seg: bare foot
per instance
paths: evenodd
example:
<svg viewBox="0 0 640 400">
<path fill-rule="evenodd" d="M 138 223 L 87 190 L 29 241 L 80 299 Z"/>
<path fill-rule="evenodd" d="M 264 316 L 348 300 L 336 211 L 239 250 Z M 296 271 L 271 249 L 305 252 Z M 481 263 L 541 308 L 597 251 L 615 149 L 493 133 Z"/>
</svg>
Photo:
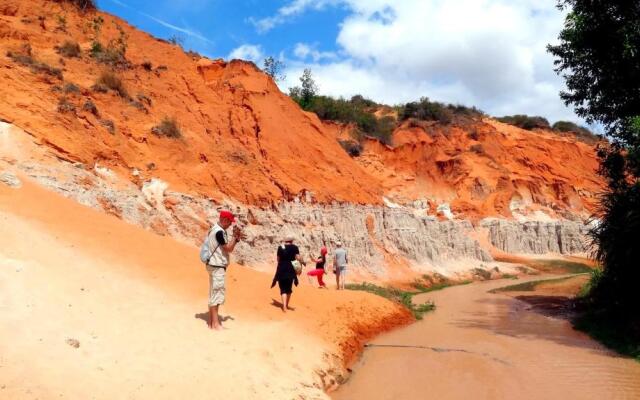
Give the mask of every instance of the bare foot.
<svg viewBox="0 0 640 400">
<path fill-rule="evenodd" d="M 295 311 L 295 308 L 288 306 L 287 305 L 287 309 L 293 311 Z"/>
</svg>

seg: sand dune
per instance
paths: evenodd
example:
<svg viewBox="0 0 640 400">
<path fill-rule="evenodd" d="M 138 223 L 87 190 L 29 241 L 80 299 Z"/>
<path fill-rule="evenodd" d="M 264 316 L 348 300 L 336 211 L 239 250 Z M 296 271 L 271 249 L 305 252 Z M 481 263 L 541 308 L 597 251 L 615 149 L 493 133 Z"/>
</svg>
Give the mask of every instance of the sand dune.
<svg viewBox="0 0 640 400">
<path fill-rule="evenodd" d="M 227 304 L 222 308 L 227 331 L 211 332 L 199 315 L 206 311 L 207 276 L 197 258 L 197 249 L 151 233 L 85 207 L 31 184 L 23 178 L 23 188 L 0 188 L 0 398 L 15 399 L 48 398 L 275 398 L 326 398 L 324 390 L 334 385 L 365 338 L 394 325 L 408 322 L 411 318 L 403 309 L 382 299 L 362 293 L 327 291 L 317 289 L 303 282 L 293 296 L 294 312 L 285 315 L 271 303 L 279 294 L 269 288 L 271 276 L 234 265 L 230 269 Z M 80 342 L 77 348 L 67 343 L 70 338 Z"/>
</svg>

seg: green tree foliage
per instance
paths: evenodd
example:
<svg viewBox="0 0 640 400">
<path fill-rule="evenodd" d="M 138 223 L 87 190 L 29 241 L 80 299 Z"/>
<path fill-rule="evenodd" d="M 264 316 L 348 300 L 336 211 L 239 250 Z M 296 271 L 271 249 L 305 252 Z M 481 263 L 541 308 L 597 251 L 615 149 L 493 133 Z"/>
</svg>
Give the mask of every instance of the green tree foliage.
<svg viewBox="0 0 640 400">
<path fill-rule="evenodd" d="M 265 58 L 263 62 L 263 71 L 272 78 L 275 82 L 282 81 L 287 77 L 283 73 L 285 66 L 284 62 L 277 60 L 274 57 L 270 56 Z"/>
<path fill-rule="evenodd" d="M 307 109 L 311 104 L 313 99 L 316 95 L 318 91 L 317 84 L 313 78 L 312 73 L 310 69 L 304 69 L 302 76 L 300 77 L 301 87 L 292 89 L 296 95 L 297 93 L 298 103 L 301 105 L 303 109 Z M 291 96 L 295 98 L 297 96 Z"/>
<path fill-rule="evenodd" d="M 303 88 L 299 87 L 290 89 L 290 95 L 304 110 L 316 113 L 320 119 L 345 123 L 350 123 L 355 125 L 357 129 L 355 139 L 360 140 L 367 136 L 375 138 L 386 144 L 391 144 L 392 134 L 396 124 L 395 118 L 387 117 L 377 118 L 369 108 L 378 106 L 376 103 L 359 95 L 355 95 L 349 100 L 342 98 L 336 99 L 328 96 L 314 95 L 306 101 L 303 95 Z M 352 151 L 350 146 L 348 152 L 353 155 L 359 155 L 359 151 Z"/>
<path fill-rule="evenodd" d="M 637 286 L 640 281 L 640 247 L 637 242 L 640 237 L 640 14 L 639 1 L 561 0 L 558 7 L 569 9 L 558 45 L 548 45 L 549 52 L 555 56 L 556 71 L 564 77 L 568 89 L 560 94 L 566 104 L 574 106 L 578 115 L 590 122 L 602 123 L 612 145 L 600 148 L 601 172 L 607 180 L 608 189 L 602 198 L 601 222 L 592 232 L 595 243 L 598 247 L 597 258 L 604 268 L 602 276 L 591 292 L 594 304 L 627 316 L 634 316 L 638 322 L 638 293 Z"/>
</svg>

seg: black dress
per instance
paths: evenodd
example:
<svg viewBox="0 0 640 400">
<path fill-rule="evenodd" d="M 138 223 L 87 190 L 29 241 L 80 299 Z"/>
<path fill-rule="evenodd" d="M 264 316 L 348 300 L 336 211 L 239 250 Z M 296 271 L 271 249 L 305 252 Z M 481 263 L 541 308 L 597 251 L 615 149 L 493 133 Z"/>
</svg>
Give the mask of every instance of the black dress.
<svg viewBox="0 0 640 400">
<path fill-rule="evenodd" d="M 281 294 L 292 294 L 292 286 L 294 283 L 298 286 L 298 279 L 292 264 L 299 252 L 298 246 L 291 244 L 286 244 L 286 245 L 278 247 L 277 254 L 279 260 L 275 275 L 273 279 L 271 287 L 275 286 L 276 281 L 279 286 Z"/>
</svg>

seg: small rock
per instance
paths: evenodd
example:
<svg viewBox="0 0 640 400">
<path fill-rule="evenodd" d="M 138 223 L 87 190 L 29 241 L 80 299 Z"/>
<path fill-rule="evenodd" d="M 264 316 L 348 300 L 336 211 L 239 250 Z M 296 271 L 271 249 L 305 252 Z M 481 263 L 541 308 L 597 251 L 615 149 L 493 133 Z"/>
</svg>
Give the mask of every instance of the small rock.
<svg viewBox="0 0 640 400">
<path fill-rule="evenodd" d="M 72 347 L 77 348 L 79 348 L 80 344 L 80 342 L 76 339 L 70 338 L 66 340 L 66 343 Z"/>
<path fill-rule="evenodd" d="M 19 188 L 23 185 L 22 184 L 19 178 L 14 174 L 10 172 L 4 172 L 0 174 L 0 181 L 10 187 L 15 188 Z"/>
</svg>

